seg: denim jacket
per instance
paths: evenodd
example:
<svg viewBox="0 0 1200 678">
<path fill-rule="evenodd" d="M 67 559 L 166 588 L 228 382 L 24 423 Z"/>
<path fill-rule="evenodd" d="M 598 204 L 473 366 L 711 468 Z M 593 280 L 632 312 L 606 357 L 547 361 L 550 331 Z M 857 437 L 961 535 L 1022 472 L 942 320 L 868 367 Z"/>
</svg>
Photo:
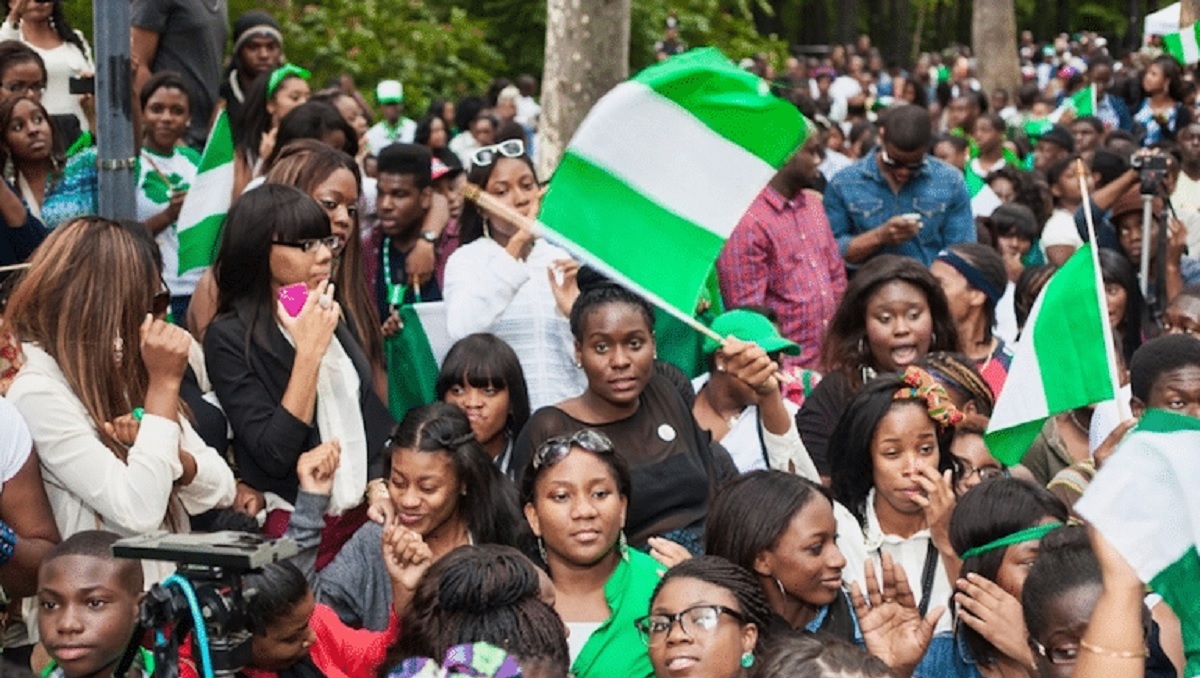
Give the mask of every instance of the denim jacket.
<svg viewBox="0 0 1200 678">
<path fill-rule="evenodd" d="M 963 242 L 976 242 L 977 236 L 963 174 L 946 163 L 931 157 L 925 157 L 923 164 L 897 192 L 893 192 L 877 163 L 875 150 L 849 167 L 836 174 L 830 181 L 825 193 L 824 204 L 832 230 L 843 256 L 853 238 L 880 226 L 893 216 L 911 213 L 921 214 L 922 227 L 919 233 L 907 242 L 882 248 L 878 253 L 891 253 L 910 256 L 929 266 L 941 249 Z"/>
</svg>

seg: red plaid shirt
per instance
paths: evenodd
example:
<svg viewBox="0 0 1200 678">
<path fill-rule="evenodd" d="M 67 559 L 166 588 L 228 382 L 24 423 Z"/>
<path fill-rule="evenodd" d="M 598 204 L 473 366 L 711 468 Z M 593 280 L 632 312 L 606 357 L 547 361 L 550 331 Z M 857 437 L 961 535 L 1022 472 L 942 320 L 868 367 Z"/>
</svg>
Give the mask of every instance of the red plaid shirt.
<svg viewBox="0 0 1200 678">
<path fill-rule="evenodd" d="M 799 357 L 785 359 L 785 364 L 817 369 L 822 343 L 829 323 L 841 299 L 847 284 L 845 268 L 818 193 L 803 190 L 790 200 L 768 185 L 754 201 L 733 232 L 717 262 L 720 290 L 727 308 L 755 305 L 771 308 L 778 315 L 782 335 L 802 345 Z"/>
</svg>

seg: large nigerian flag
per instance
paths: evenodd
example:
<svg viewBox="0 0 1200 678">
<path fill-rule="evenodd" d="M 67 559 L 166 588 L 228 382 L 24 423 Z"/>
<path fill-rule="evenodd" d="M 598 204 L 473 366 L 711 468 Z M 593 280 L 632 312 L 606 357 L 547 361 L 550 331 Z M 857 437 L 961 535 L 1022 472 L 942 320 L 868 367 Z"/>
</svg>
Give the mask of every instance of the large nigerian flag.
<svg viewBox="0 0 1200 678">
<path fill-rule="evenodd" d="M 665 60 L 614 88 L 596 103 L 576 132 L 549 186 L 539 217 L 551 239 L 619 281 L 631 286 L 660 305 L 666 305 L 690 317 L 707 276 L 724 243 L 753 200 L 806 137 L 807 125 L 793 104 L 771 95 L 766 81 L 736 66 L 714 48 L 694 50 Z"/>
<path fill-rule="evenodd" d="M 1018 343 L 1005 384 L 994 409 L 985 438 L 992 455 L 1006 465 L 1019 463 L 1049 416 L 1113 398 L 1111 341 L 1106 312 L 1100 301 L 1102 292 L 1090 244 L 1084 244 L 1050 279 L 1035 302 Z"/>
<path fill-rule="evenodd" d="M 215 121 L 204 149 L 196 177 L 181 208 L 177 224 L 179 243 L 179 273 L 212 264 L 224 219 L 231 203 L 234 180 L 234 148 L 227 111 L 221 110 Z"/>
<path fill-rule="evenodd" d="M 1200 536 L 1200 420 L 1162 410 L 1150 410 L 1142 418 L 1137 427 L 1105 464 L 1076 505 L 1076 511 L 1101 532 L 1125 558 L 1143 581 L 1162 597 L 1180 619 L 1187 664 L 1184 676 L 1200 676 L 1200 558 L 1196 549 Z"/>
<path fill-rule="evenodd" d="M 1167 52 L 1177 60 L 1185 65 L 1193 64 L 1200 60 L 1200 39 L 1198 39 L 1198 31 L 1200 31 L 1200 22 L 1182 29 L 1180 32 L 1163 35 L 1163 45 Z"/>
</svg>

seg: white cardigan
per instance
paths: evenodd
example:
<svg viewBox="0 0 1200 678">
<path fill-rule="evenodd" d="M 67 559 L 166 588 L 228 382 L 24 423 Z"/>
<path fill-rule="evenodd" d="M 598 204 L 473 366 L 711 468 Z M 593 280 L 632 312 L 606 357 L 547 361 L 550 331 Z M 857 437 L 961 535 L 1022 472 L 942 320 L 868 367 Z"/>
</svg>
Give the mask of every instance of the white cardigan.
<svg viewBox="0 0 1200 678">
<path fill-rule="evenodd" d="M 81 401 L 76 397 L 54 359 L 36 345 L 26 343 L 22 346 L 27 361 L 15 378 L 7 395 L 28 423 L 39 457 L 47 494 L 60 534 L 65 538 L 77 532 L 94 529 L 108 530 L 125 537 L 162 530 L 189 531 L 188 515 L 232 505 L 237 486 L 232 472 L 220 453 L 205 444 L 186 419 L 175 421 L 148 414 L 142 420 L 136 441 L 128 452 L 127 462 L 122 462 L 100 440 Z M 180 448 L 194 456 L 198 471 L 193 481 L 172 494 L 174 482 L 184 471 L 178 455 Z M 171 563 L 144 561 L 147 588 L 175 570 Z"/>
<path fill-rule="evenodd" d="M 445 300 L 448 332 L 451 339 L 456 341 L 472 333 L 491 332 L 509 344 L 519 358 L 528 387 L 531 411 L 580 395 L 587 386 L 586 376 L 574 363 L 574 340 L 571 334 L 568 319 L 559 313 L 546 270 L 557 260 L 571 258 L 567 252 L 541 239 L 536 240 L 525 262 L 518 261 L 491 238 L 482 237 L 455 250 L 448 260 L 445 270 L 443 295 Z"/>
</svg>

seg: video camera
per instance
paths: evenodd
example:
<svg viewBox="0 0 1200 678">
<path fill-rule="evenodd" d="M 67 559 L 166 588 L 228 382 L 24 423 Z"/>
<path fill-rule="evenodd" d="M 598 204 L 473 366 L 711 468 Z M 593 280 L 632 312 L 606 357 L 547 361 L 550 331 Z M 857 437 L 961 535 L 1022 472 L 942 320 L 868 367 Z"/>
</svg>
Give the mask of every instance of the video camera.
<svg viewBox="0 0 1200 678">
<path fill-rule="evenodd" d="M 178 566 L 177 572 L 151 588 L 141 605 L 138 628 L 130 649 L 118 667 L 116 675 L 124 675 L 136 653 L 136 644 L 147 630 L 155 632 L 155 678 L 178 677 L 179 644 L 191 633 L 198 667 L 207 661 L 214 676 L 232 676 L 251 661 L 251 633 L 248 627 L 248 606 L 257 592 L 243 589 L 241 576 L 297 554 L 297 545 L 290 539 L 271 539 L 258 535 L 236 532 L 218 532 L 203 534 L 157 534 L 120 540 L 113 545 L 114 557 L 175 562 Z"/>
<path fill-rule="evenodd" d="M 1168 170 L 1168 159 L 1166 155 L 1155 154 L 1151 155 L 1139 155 L 1131 156 L 1130 163 L 1131 168 L 1138 171 L 1141 188 L 1140 192 L 1144 195 L 1154 195 L 1163 187 Z"/>
</svg>

